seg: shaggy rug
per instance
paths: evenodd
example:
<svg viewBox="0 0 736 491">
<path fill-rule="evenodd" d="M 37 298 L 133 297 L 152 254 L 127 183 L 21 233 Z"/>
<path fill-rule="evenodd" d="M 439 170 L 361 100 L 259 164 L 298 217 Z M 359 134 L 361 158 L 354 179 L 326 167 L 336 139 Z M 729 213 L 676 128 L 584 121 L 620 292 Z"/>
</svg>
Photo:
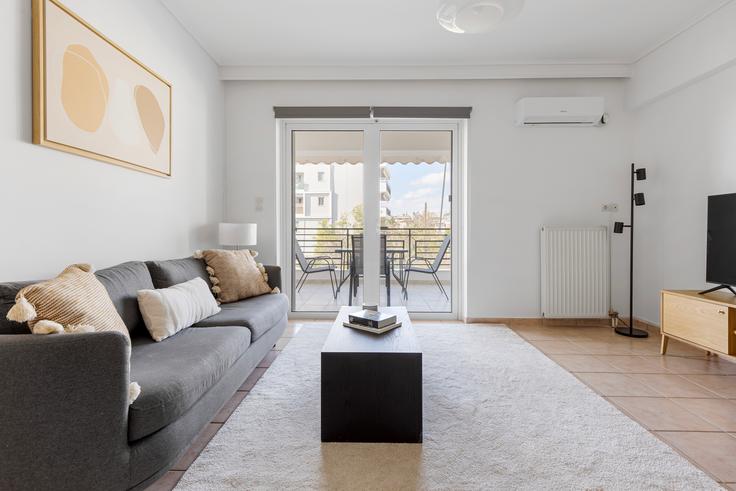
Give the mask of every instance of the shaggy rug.
<svg viewBox="0 0 736 491">
<path fill-rule="evenodd" d="M 424 444 L 368 444 L 320 443 L 320 351 L 330 326 L 305 325 L 180 480 L 177 490 L 268 489 L 572 489 L 634 490 L 643 489 L 721 489 L 714 481 L 506 327 L 485 325 L 424 324 L 415 327 L 423 349 L 424 393 Z"/>
</svg>

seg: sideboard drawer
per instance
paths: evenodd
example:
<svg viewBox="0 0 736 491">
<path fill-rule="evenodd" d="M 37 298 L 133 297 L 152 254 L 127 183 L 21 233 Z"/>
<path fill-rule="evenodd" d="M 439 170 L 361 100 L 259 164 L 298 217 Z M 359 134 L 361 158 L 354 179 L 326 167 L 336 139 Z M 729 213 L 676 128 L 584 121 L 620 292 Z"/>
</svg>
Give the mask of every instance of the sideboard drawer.
<svg viewBox="0 0 736 491">
<path fill-rule="evenodd" d="M 662 333 L 688 340 L 704 347 L 726 354 L 736 354 L 730 352 L 730 345 L 729 341 L 733 334 L 729 332 L 729 308 L 721 305 L 664 293 L 662 297 Z"/>
</svg>

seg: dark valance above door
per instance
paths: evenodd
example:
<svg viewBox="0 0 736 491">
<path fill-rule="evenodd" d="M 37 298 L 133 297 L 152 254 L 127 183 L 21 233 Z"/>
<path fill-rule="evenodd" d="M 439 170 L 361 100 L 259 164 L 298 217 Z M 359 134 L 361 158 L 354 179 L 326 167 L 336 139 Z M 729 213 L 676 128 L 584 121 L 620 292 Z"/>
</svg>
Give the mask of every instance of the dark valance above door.
<svg viewBox="0 0 736 491">
<path fill-rule="evenodd" d="M 470 118 L 472 107 L 390 106 L 274 106 L 274 116 L 278 119 L 293 119 L 364 118 L 414 118 L 437 119 L 466 119 Z"/>
</svg>

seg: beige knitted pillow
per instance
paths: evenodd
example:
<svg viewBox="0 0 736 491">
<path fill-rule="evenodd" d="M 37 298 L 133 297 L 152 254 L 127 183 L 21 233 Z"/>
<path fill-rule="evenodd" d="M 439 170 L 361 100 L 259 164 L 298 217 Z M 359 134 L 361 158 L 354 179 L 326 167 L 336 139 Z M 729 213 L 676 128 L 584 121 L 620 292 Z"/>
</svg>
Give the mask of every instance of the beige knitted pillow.
<svg viewBox="0 0 736 491">
<path fill-rule="evenodd" d="M 219 303 L 227 303 L 269 293 L 279 293 L 278 287 L 272 290 L 268 283 L 268 277 L 262 264 L 256 262 L 254 258 L 258 252 L 247 250 L 206 250 L 195 253 L 195 257 L 199 257 L 205 260 L 210 278 L 213 285 L 212 290 Z"/>
<path fill-rule="evenodd" d="M 129 340 L 129 333 L 123 321 L 114 306 L 105 288 L 92 272 L 89 264 L 76 264 L 68 267 L 55 278 L 28 286 L 20 290 L 16 296 L 16 303 L 7 314 L 7 319 L 18 322 L 27 322 L 33 334 L 46 334 L 66 332 L 121 331 Z"/>
</svg>

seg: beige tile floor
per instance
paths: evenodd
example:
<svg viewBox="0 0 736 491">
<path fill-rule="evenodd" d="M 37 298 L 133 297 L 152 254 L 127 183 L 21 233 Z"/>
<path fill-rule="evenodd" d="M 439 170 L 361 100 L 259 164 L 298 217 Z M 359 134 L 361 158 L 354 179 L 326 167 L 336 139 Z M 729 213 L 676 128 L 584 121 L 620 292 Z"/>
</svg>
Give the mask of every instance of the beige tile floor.
<svg viewBox="0 0 736 491">
<path fill-rule="evenodd" d="M 659 355 L 659 334 L 654 333 L 647 339 L 630 339 L 616 335 L 608 326 L 593 326 L 560 321 L 545 325 L 541 321 L 531 320 L 515 323 L 510 326 L 514 331 L 619 409 L 729 489 L 736 489 L 736 406 L 736 364 L 715 356 L 706 356 L 703 351 L 675 341 L 670 341 L 667 357 Z M 148 490 L 161 491 L 172 489 L 190 465 L 237 407 L 293 336 L 309 323 L 292 322 L 276 345 L 207 427 L 203 429 L 182 458 L 158 481 Z"/>
<path fill-rule="evenodd" d="M 659 355 L 660 337 L 657 331 L 645 339 L 632 339 L 616 335 L 610 327 L 596 326 L 564 325 L 546 326 L 538 321 L 526 321 L 510 327 L 517 333 L 608 401 L 729 489 L 736 489 L 736 407 L 736 364 L 718 356 L 706 356 L 704 351 L 673 340 L 669 344 L 668 355 Z"/>
</svg>

